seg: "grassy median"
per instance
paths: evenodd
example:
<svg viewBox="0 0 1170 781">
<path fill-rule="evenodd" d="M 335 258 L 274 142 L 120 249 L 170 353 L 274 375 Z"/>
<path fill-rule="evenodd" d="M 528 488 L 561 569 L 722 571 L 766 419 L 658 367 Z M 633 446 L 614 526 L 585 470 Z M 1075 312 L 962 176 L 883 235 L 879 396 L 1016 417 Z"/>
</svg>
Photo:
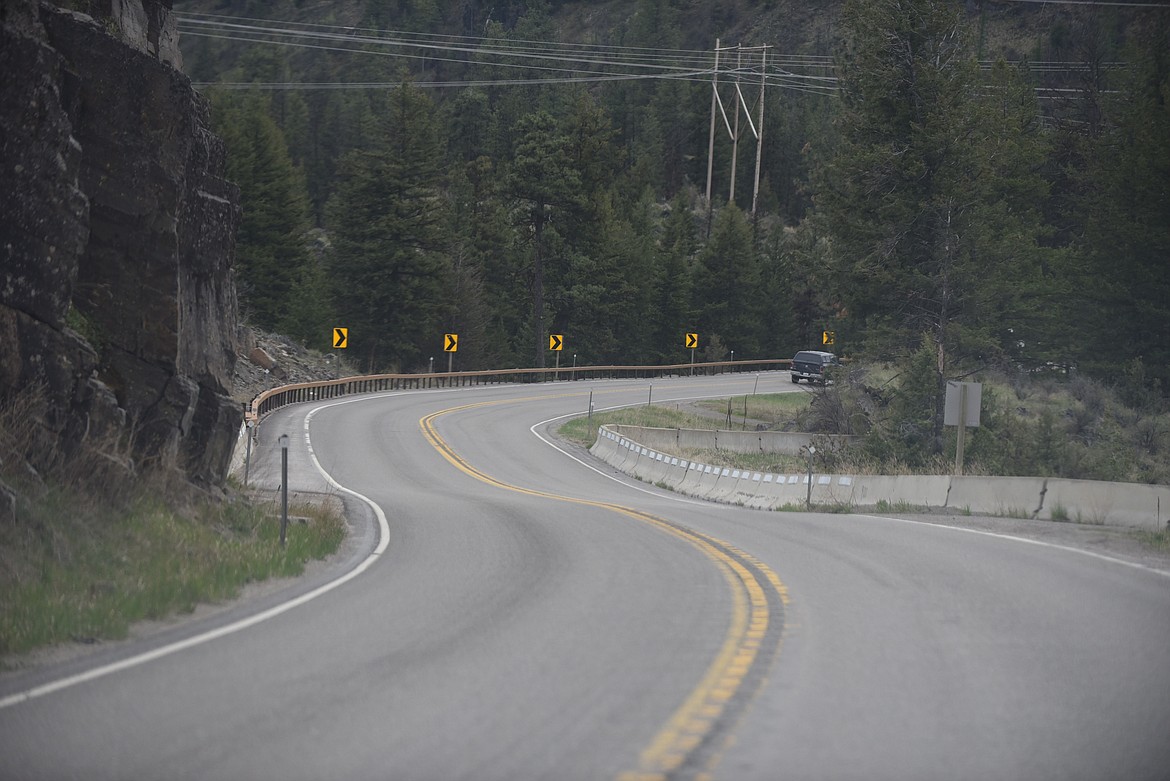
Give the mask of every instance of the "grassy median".
<svg viewBox="0 0 1170 781">
<path fill-rule="evenodd" d="M 660 405 L 641 405 L 595 413 L 590 420 L 584 417 L 567 420 L 558 431 L 563 438 L 590 448 L 596 439 L 599 425 L 609 424 L 665 428 L 736 430 L 751 429 L 762 423 L 773 425 L 790 419 L 809 407 L 809 394 L 783 393 L 702 400 L 695 403 L 668 403 Z M 736 453 L 725 450 L 700 450 L 684 448 L 673 454 L 712 465 L 773 472 L 803 471 L 807 463 L 803 458 L 775 453 Z"/>
</svg>

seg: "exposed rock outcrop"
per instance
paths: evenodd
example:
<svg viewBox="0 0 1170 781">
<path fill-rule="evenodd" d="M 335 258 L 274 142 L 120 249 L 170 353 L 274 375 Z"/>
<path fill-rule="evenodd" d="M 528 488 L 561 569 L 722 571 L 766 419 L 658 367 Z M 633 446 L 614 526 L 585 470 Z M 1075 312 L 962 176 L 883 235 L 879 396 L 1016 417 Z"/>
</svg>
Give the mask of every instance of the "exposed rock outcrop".
<svg viewBox="0 0 1170 781">
<path fill-rule="evenodd" d="M 178 49 L 169 0 L 96 0 L 79 4 L 100 18 L 29 0 L 6 0 L 0 12 L 0 228 L 0 400 L 39 383 L 47 399 L 38 451 L 25 455 L 32 461 L 62 459 L 86 442 L 111 433 L 129 439 L 134 460 L 175 466 L 197 482 L 220 483 L 224 478 L 243 411 L 230 397 L 236 355 L 237 305 L 231 272 L 235 230 L 239 218 L 238 191 L 223 179 L 225 150 L 211 131 L 207 104 L 178 69 Z"/>
</svg>

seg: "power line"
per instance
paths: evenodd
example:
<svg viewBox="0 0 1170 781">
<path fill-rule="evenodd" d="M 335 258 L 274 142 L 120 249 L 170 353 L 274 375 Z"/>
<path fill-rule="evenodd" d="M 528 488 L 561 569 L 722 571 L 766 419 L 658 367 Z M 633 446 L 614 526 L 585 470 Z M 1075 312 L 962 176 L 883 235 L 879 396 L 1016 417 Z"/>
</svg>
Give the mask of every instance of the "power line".
<svg viewBox="0 0 1170 781">
<path fill-rule="evenodd" d="M 708 81 L 717 73 L 709 65 L 710 51 L 532 41 L 381 30 L 312 23 L 284 22 L 211 14 L 179 14 L 180 32 L 186 36 L 323 51 L 381 56 L 540 73 L 541 77 L 491 78 L 412 82 L 421 88 L 520 86 L 670 79 L 688 81 Z M 751 67 L 718 70 L 718 76 L 748 87 L 767 85 L 810 94 L 831 95 L 838 91 L 833 58 L 826 55 L 775 54 L 764 71 Z M 199 87 L 218 86 L 226 89 L 305 90 L 366 89 L 394 89 L 399 82 L 220 82 L 195 84 Z M 1082 73 L 1091 69 L 1090 64 L 1067 61 L 1008 62 L 1015 66 L 1023 64 L 1033 73 Z M 1081 2 L 1085 0 L 1014 0 L 1018 2 Z M 1125 63 L 1112 62 L 1100 64 L 1105 69 L 1124 68 Z M 1038 97 L 1055 88 L 1035 87 Z M 980 61 L 981 70 L 993 67 L 993 61 Z"/>
<path fill-rule="evenodd" d="M 300 23 L 274 24 L 263 20 L 215 15 L 180 15 L 180 31 L 187 36 L 358 54 L 385 56 L 569 75 L 522 79 L 483 79 L 441 82 L 416 82 L 417 86 L 485 86 L 570 83 L 650 79 L 708 80 L 714 72 L 708 64 L 709 52 L 600 45 L 568 44 L 397 32 L 366 35 L 367 29 Z M 787 68 L 832 69 L 831 57 L 807 55 L 783 55 L 775 59 L 786 69 L 763 74 L 764 81 L 780 87 L 823 93 L 832 91 L 835 77 L 798 75 Z M 268 82 L 263 89 L 345 89 L 342 83 Z M 750 68 L 719 72 L 729 78 L 739 77 L 745 85 L 759 84 L 761 73 Z M 389 88 L 398 85 L 386 83 L 366 83 L 349 88 Z M 495 60 L 487 62 L 466 59 L 467 55 Z M 517 58 L 528 59 L 534 63 L 499 61 Z M 425 50 L 427 54 L 407 53 L 406 49 Z M 240 90 L 244 85 L 236 83 L 227 87 Z M 536 65 L 540 60 L 556 65 Z"/>
<path fill-rule="evenodd" d="M 346 45 L 338 48 L 351 51 L 369 51 L 356 46 L 372 46 L 380 48 L 406 48 L 475 55 L 483 57 L 497 57 L 551 60 L 561 62 L 577 62 L 589 65 L 612 65 L 653 70 L 694 69 L 694 64 L 707 61 L 694 53 L 668 60 L 661 51 L 654 56 L 663 62 L 648 62 L 644 53 L 639 59 L 621 59 L 608 56 L 604 49 L 579 49 L 577 55 L 558 44 L 513 45 L 499 39 L 479 39 L 457 38 L 471 43 L 444 43 L 407 37 L 414 34 L 359 35 L 350 28 L 330 28 L 341 32 L 310 31 L 265 25 L 243 24 L 180 17 L 180 30 L 188 34 L 200 35 L 200 28 L 211 28 L 224 38 L 251 35 L 273 35 L 271 42 L 278 44 L 287 39 L 324 40 Z"/>
<path fill-rule="evenodd" d="M 237 34 L 227 35 L 199 32 L 185 32 L 188 36 L 284 46 L 317 50 L 423 60 L 453 62 L 461 64 L 475 64 L 500 68 L 515 68 L 533 71 L 585 73 L 601 78 L 615 75 L 604 71 L 591 71 L 578 68 L 570 69 L 536 65 L 501 62 L 493 63 L 475 63 L 453 58 L 436 57 L 432 55 L 412 54 L 395 51 L 381 51 L 289 41 L 283 41 Z M 624 78 L 632 79 L 645 78 L 684 78 L 711 72 L 707 71 L 677 72 L 668 75 L 656 74 L 623 74 Z M 576 62 L 567 58 L 567 62 Z"/>
</svg>

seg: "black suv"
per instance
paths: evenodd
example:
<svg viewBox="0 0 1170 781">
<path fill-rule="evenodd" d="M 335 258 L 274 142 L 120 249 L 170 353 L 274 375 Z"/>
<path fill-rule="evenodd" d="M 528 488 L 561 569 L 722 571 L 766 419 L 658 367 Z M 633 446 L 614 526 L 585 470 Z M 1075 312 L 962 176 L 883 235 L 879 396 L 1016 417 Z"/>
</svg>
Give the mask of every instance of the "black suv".
<svg viewBox="0 0 1170 781">
<path fill-rule="evenodd" d="M 838 365 L 837 357 L 832 353 L 817 351 L 801 351 L 796 354 L 791 363 L 791 379 L 794 384 L 803 379 L 810 383 L 817 382 L 825 385 L 825 367 Z"/>
</svg>

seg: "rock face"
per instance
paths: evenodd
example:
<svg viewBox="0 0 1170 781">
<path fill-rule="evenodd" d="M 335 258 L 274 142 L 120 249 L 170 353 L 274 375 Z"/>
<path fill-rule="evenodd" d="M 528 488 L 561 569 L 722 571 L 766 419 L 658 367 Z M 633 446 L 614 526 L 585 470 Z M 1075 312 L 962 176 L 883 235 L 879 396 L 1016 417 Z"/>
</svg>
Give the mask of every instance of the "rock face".
<svg viewBox="0 0 1170 781">
<path fill-rule="evenodd" d="M 243 411 L 230 396 L 236 354 L 237 304 L 231 272 L 235 231 L 239 216 L 238 191 L 223 179 L 225 150 L 210 131 L 208 106 L 178 69 L 178 50 L 169 0 L 95 0 L 80 4 L 99 18 L 30 0 L 6 0 L 0 7 L 0 190 L 0 400 L 41 384 L 47 402 L 41 425 L 45 460 L 63 459 L 87 442 L 122 435 L 136 461 L 176 467 L 198 482 L 217 484 L 224 478 Z"/>
</svg>

